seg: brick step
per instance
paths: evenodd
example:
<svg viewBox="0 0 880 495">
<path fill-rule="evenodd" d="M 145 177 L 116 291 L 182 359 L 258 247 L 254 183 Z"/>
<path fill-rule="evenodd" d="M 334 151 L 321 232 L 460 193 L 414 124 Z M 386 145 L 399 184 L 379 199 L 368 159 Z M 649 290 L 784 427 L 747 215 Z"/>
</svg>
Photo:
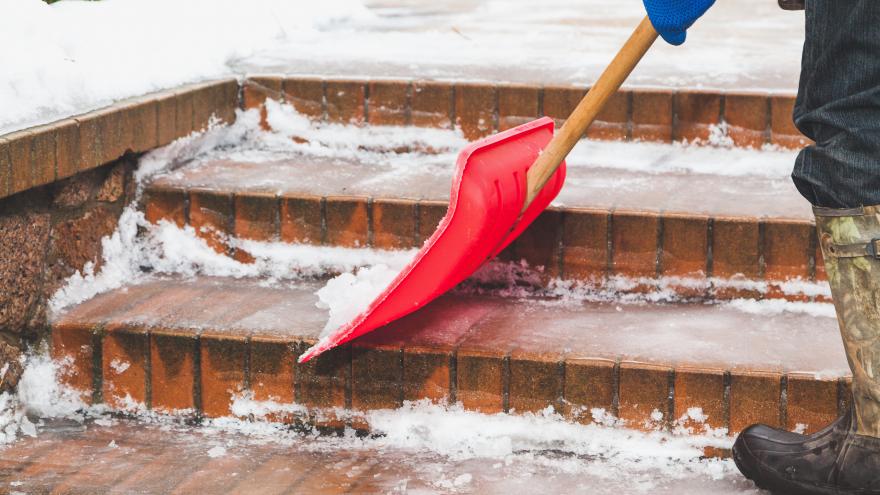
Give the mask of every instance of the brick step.
<svg viewBox="0 0 880 495">
<path fill-rule="evenodd" d="M 303 114 L 328 121 L 363 124 L 400 125 L 458 129 L 469 139 L 476 139 L 545 116 L 561 121 L 568 117 L 587 91 L 587 87 L 532 84 L 503 84 L 463 81 L 394 80 L 307 77 L 291 75 L 253 75 L 243 82 L 243 108 L 260 108 L 267 98 L 292 103 Z M 713 126 L 724 125 L 735 146 L 759 148 L 765 144 L 797 149 L 809 142 L 794 125 L 792 118 L 795 95 L 756 91 L 744 92 L 697 89 L 623 88 L 612 97 L 586 134 L 589 138 L 615 140 L 663 142 L 705 140 L 711 135 Z"/>
<path fill-rule="evenodd" d="M 808 204 L 796 193 L 790 181 L 756 177 L 732 178 L 696 174 L 661 174 L 648 176 L 573 162 L 557 206 L 550 208 L 500 258 L 507 260 L 525 260 L 533 267 L 542 267 L 545 281 L 552 277 L 595 282 L 617 275 L 635 278 L 681 277 L 690 281 L 673 284 L 686 296 L 716 298 L 745 297 L 782 297 L 799 300 L 809 296 L 782 289 L 778 282 L 790 280 L 823 281 L 825 275 Z M 387 249 L 419 247 L 432 233 L 446 211 L 453 164 L 426 163 L 424 167 L 414 167 L 391 187 L 371 179 L 387 171 L 385 165 L 301 156 L 268 163 L 253 163 L 218 160 L 195 164 L 156 178 L 148 187 L 143 200 L 147 218 L 153 222 L 163 219 L 192 227 L 222 250 L 229 249 L 217 242 L 214 231 L 242 238 L 343 246 L 369 246 Z M 718 281 L 732 278 L 771 283 L 760 290 L 733 290 Z M 712 191 L 712 194 L 684 194 L 680 191 Z"/>
<path fill-rule="evenodd" d="M 52 354 L 70 367 L 63 379 L 90 399 L 123 410 L 138 402 L 158 411 L 179 411 L 199 417 L 228 416 L 235 395 L 249 390 L 254 400 L 301 405 L 311 414 L 277 414 L 283 421 L 310 421 L 327 426 L 359 425 L 356 415 L 326 412 L 337 408 L 360 411 L 398 407 L 406 400 L 429 399 L 439 403 L 460 402 L 465 408 L 489 413 L 539 411 L 551 406 L 573 420 L 591 421 L 593 408 L 602 408 L 641 428 L 659 411 L 664 418 L 651 424 L 670 425 L 693 407 L 702 407 L 711 427 L 725 427 L 735 432 L 756 421 L 793 428 L 803 423 L 810 432 L 831 420 L 844 407 L 848 393 L 847 366 L 834 319 L 793 313 L 750 314 L 726 305 L 634 305 L 510 299 L 450 293 L 416 313 L 304 365 L 295 365 L 296 357 L 316 340 L 328 316 L 315 306 L 317 282 L 303 282 L 294 287 L 271 287 L 258 280 L 200 278 L 155 280 L 102 294 L 54 318 L 52 325 Z"/>
</svg>

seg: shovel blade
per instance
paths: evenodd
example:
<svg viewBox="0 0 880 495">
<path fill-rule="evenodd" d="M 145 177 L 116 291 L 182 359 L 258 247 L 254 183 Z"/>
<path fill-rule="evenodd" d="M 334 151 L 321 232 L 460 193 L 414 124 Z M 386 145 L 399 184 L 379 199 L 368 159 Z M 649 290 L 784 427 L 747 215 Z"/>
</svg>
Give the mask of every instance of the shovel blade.
<svg viewBox="0 0 880 495">
<path fill-rule="evenodd" d="M 554 120 L 545 117 L 473 143 L 459 154 L 447 212 L 435 231 L 412 260 L 380 295 L 357 317 L 320 341 L 302 355 L 299 362 L 305 362 L 325 351 L 363 335 L 417 310 L 454 287 L 475 272 L 483 263 L 497 255 L 531 224 L 559 193 L 565 178 L 565 163 L 560 166 L 525 212 L 521 212 L 526 194 L 526 172 L 553 136 Z"/>
</svg>

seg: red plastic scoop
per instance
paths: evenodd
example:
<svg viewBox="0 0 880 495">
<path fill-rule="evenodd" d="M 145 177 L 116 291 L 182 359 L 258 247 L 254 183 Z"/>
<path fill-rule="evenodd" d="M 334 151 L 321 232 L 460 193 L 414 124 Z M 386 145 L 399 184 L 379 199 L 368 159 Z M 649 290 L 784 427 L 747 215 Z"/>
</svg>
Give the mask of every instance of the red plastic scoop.
<svg viewBox="0 0 880 495">
<path fill-rule="evenodd" d="M 452 187 L 449 209 L 435 232 L 417 254 L 415 258 L 369 306 L 365 311 L 305 352 L 299 362 L 305 362 L 327 350 L 356 338 L 417 310 L 455 286 L 476 271 L 485 261 L 494 257 L 519 235 L 550 203 L 560 191 L 565 177 L 564 159 L 601 109 L 605 102 L 619 87 L 658 36 L 646 17 L 555 137 L 553 120 L 545 117 L 473 143 L 461 152 L 457 161 L 457 170 Z"/>
</svg>

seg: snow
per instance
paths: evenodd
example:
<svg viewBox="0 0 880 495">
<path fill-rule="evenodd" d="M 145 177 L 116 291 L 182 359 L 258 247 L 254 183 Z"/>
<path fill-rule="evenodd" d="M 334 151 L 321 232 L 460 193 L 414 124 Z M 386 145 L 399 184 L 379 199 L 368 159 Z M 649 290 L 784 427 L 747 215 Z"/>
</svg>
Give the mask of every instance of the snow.
<svg viewBox="0 0 880 495">
<path fill-rule="evenodd" d="M 374 17 L 358 0 L 326 0 L 319 2 L 273 0 L 252 0 L 245 3 L 234 0 L 106 0 L 99 2 L 63 1 L 50 6 L 39 0 L 5 0 L 0 6 L 0 61 L 4 69 L 0 78 L 0 133 L 96 108 L 120 99 L 191 82 L 232 75 L 231 62 L 251 57 L 254 53 L 271 48 L 290 36 L 303 37 L 329 27 Z"/>
<path fill-rule="evenodd" d="M 207 455 L 211 458 L 216 458 L 226 456 L 227 452 L 226 448 L 221 446 L 215 446 L 207 451 Z"/>
<path fill-rule="evenodd" d="M 221 77 L 270 72 L 380 78 L 460 79 L 585 85 L 591 83 L 644 14 L 641 3 L 606 0 L 549 0 L 536 13 L 533 0 L 426 2 L 407 0 L 328 0 L 317 2 L 302 0 L 188 0 L 104 0 L 99 3 L 67 0 L 48 6 L 40 0 L 6 0 L 0 4 L 0 46 L 9 47 L 0 52 L 0 109 L 0 134 L 91 110 L 124 98 L 187 83 Z M 658 43 L 630 78 L 631 85 L 792 91 L 796 85 L 803 34 L 803 14 L 783 12 L 767 0 L 743 0 L 718 4 L 690 31 L 688 42 L 680 48 Z"/>
<path fill-rule="evenodd" d="M 385 289 L 404 268 L 405 264 L 391 268 L 385 264 L 378 264 L 374 266 L 359 269 L 354 273 L 344 273 L 328 281 L 324 287 L 317 291 L 319 298 L 318 307 L 329 311 L 329 318 L 319 338 L 324 338 L 330 335 L 340 327 L 353 319 L 368 308 L 369 304 Z"/>
</svg>

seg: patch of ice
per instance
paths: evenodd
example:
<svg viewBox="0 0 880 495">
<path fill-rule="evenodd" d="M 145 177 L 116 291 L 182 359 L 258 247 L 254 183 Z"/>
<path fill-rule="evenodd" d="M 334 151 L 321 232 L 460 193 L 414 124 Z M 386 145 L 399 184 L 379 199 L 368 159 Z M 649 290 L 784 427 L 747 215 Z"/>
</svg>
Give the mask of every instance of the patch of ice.
<svg viewBox="0 0 880 495">
<path fill-rule="evenodd" d="M 122 361 L 115 357 L 110 363 L 110 367 L 115 373 L 119 374 L 123 373 L 130 368 L 130 363 L 126 361 Z"/>
<path fill-rule="evenodd" d="M 829 303 L 790 301 L 782 299 L 765 299 L 761 300 L 749 299 L 736 299 L 720 304 L 751 314 L 769 316 L 779 315 L 785 313 L 796 313 L 805 314 L 816 317 L 836 318 L 836 312 L 833 304 Z"/>
<path fill-rule="evenodd" d="M 215 446 L 207 451 L 207 455 L 211 458 L 216 458 L 225 456 L 227 453 L 227 449 L 222 446 Z"/>
</svg>

